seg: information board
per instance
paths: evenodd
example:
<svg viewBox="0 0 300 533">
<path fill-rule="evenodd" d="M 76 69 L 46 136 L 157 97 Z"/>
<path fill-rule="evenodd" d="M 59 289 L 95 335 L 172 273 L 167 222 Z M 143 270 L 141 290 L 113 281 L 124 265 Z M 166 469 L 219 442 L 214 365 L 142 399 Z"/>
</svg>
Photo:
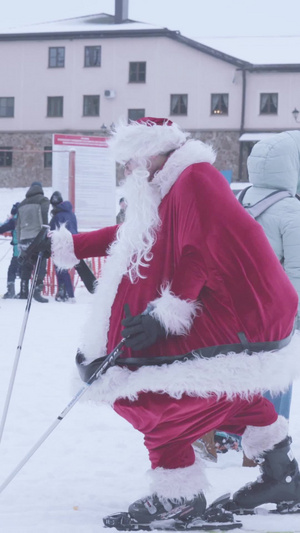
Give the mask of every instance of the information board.
<svg viewBox="0 0 300 533">
<path fill-rule="evenodd" d="M 53 134 L 53 143 L 52 184 L 54 190 L 60 190 L 64 199 L 68 199 L 74 203 L 73 208 L 78 221 L 78 227 L 80 231 L 88 231 L 116 224 L 116 208 L 115 204 L 116 190 L 116 176 L 115 163 L 109 154 L 107 138 L 101 137 L 60 134 Z M 75 158 L 74 187 L 72 197 L 70 197 L 70 171 L 69 167 L 70 155 L 71 151 L 75 152 Z"/>
</svg>

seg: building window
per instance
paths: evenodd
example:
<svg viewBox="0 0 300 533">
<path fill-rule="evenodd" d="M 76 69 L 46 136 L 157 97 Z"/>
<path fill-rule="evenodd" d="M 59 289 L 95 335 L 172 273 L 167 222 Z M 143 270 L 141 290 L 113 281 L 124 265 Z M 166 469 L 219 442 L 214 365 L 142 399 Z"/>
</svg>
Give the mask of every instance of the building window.
<svg viewBox="0 0 300 533">
<path fill-rule="evenodd" d="M 145 83 L 146 81 L 146 62 L 130 62 L 129 65 L 129 83 Z"/>
<path fill-rule="evenodd" d="M 261 93 L 260 96 L 260 114 L 277 114 L 278 110 L 278 93 Z"/>
<path fill-rule="evenodd" d="M 52 168 L 52 146 L 45 146 L 44 149 L 44 168 Z"/>
<path fill-rule="evenodd" d="M 0 117 L 14 117 L 14 97 L 0 97 Z"/>
<path fill-rule="evenodd" d="M 57 97 L 48 97 L 47 100 L 47 117 L 62 117 L 63 115 L 63 98 L 64 97 L 61 96 Z"/>
<path fill-rule="evenodd" d="M 173 115 L 187 115 L 188 105 L 188 95 L 186 94 L 173 94 L 172 96 L 171 94 L 170 109 L 170 114 Z"/>
<path fill-rule="evenodd" d="M 211 115 L 228 115 L 228 109 L 229 95 L 227 94 L 211 94 Z"/>
<path fill-rule="evenodd" d="M 98 95 L 84 95 L 83 98 L 83 116 L 99 116 L 100 112 L 100 96 Z"/>
<path fill-rule="evenodd" d="M 101 65 L 101 46 L 85 46 L 84 53 L 84 66 L 87 67 L 100 67 Z"/>
<path fill-rule="evenodd" d="M 65 65 L 65 47 L 49 47 L 49 65 L 48 63 L 49 68 L 63 68 Z"/>
<path fill-rule="evenodd" d="M 11 167 L 12 165 L 12 147 L 0 146 L 0 167 Z"/>
<path fill-rule="evenodd" d="M 128 109 L 128 121 L 135 121 L 141 118 L 145 117 L 145 109 Z"/>
</svg>

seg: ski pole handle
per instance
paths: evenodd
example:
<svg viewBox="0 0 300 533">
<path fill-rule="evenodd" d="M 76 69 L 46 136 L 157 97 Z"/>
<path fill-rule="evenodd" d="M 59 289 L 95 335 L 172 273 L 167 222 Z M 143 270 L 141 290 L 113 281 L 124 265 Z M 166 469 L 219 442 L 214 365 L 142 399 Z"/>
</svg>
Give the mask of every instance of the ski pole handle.
<svg viewBox="0 0 300 533">
<path fill-rule="evenodd" d="M 89 379 L 87 383 L 88 384 L 90 384 L 97 379 L 101 375 L 105 373 L 109 367 L 113 366 L 115 362 L 121 353 L 122 352 L 122 348 L 125 343 L 126 339 L 125 338 L 120 341 L 120 342 L 110 354 L 104 359 L 103 363 L 92 375 Z"/>
</svg>

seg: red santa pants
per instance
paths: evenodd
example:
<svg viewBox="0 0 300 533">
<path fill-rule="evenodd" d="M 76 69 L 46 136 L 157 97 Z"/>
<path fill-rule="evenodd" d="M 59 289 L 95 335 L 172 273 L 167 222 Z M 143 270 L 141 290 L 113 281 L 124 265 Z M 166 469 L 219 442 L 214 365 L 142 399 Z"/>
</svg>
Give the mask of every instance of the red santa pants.
<svg viewBox="0 0 300 533">
<path fill-rule="evenodd" d="M 114 405 L 115 411 L 129 422 L 138 430 L 145 435 L 144 442 L 148 450 L 152 468 L 162 467 L 166 469 L 172 469 L 190 466 L 195 462 L 195 456 L 192 444 L 199 438 L 208 432 L 215 429 L 240 435 L 244 433 L 247 426 L 257 426 L 261 427 L 269 425 L 275 422 L 278 416 L 272 403 L 260 395 L 256 395 L 250 400 L 245 400 L 238 397 L 231 401 L 224 396 L 217 398 L 214 394 L 207 398 L 191 397 L 184 394 L 181 399 L 175 399 L 165 394 L 149 393 L 140 393 L 138 400 L 133 402 L 126 399 L 118 400 Z"/>
</svg>

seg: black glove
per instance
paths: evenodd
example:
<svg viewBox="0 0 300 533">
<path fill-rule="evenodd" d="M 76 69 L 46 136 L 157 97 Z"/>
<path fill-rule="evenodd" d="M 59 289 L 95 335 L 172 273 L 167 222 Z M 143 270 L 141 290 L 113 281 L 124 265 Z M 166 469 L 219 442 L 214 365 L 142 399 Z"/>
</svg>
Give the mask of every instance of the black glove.
<svg viewBox="0 0 300 533">
<path fill-rule="evenodd" d="M 157 320 L 148 314 L 140 314 L 135 316 L 131 316 L 128 303 L 124 305 L 125 318 L 121 322 L 124 327 L 122 332 L 122 336 L 127 339 L 125 345 L 135 351 L 144 349 L 156 343 L 159 338 L 166 337 L 166 331 Z"/>
<path fill-rule="evenodd" d="M 24 251 L 23 249 L 19 258 L 20 263 L 28 262 L 34 264 L 36 263 L 37 259 L 39 253 L 42 252 L 44 258 L 49 258 L 51 255 L 51 240 L 48 236 L 49 226 L 42 228 L 38 234 L 28 247 Z"/>
</svg>

